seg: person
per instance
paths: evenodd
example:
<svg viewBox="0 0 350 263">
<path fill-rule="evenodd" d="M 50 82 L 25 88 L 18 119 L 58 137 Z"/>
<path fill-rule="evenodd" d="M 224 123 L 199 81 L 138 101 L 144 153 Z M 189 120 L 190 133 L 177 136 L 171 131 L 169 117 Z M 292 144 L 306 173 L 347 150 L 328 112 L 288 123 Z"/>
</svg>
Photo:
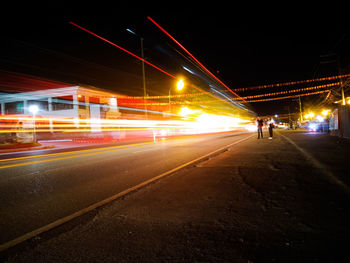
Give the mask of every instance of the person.
<svg viewBox="0 0 350 263">
<path fill-rule="evenodd" d="M 257 121 L 258 137 L 259 140 L 261 136 L 261 138 L 263 138 L 263 134 L 262 130 L 264 123 L 262 119 L 260 118 L 258 118 Z"/>
<path fill-rule="evenodd" d="M 273 133 L 274 123 L 271 121 L 270 120 L 268 128 L 269 132 L 269 139 L 272 139 L 273 135 Z"/>
</svg>

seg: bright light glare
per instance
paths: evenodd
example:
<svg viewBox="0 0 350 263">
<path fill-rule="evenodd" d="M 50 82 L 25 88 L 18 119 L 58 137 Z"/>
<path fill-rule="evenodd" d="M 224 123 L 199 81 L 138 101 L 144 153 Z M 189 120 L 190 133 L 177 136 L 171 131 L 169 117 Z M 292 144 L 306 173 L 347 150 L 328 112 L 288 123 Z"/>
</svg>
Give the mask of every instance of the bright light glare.
<svg viewBox="0 0 350 263">
<path fill-rule="evenodd" d="M 250 132 L 254 132 L 258 129 L 257 128 L 255 125 L 251 124 L 249 126 L 249 124 L 245 126 L 245 129 L 249 131 Z"/>
<path fill-rule="evenodd" d="M 238 128 L 245 128 L 244 123 L 250 122 L 248 120 L 244 120 L 239 118 L 225 116 L 203 113 L 197 117 L 197 121 L 193 123 L 192 127 L 196 130 L 197 133 L 215 132 L 224 131 L 234 130 Z"/>
<path fill-rule="evenodd" d="M 317 121 L 322 122 L 324 122 L 324 117 L 323 117 L 319 115 L 316 116 Z"/>
<path fill-rule="evenodd" d="M 312 112 L 309 113 L 304 116 L 306 120 L 307 119 L 311 119 L 316 115 Z"/>
<path fill-rule="evenodd" d="M 321 114 L 326 117 L 330 112 L 330 111 L 328 108 L 327 110 L 323 110 Z"/>
<path fill-rule="evenodd" d="M 36 105 L 30 105 L 28 109 L 30 113 L 31 112 L 32 114 L 36 114 L 39 110 L 39 107 Z"/>
<path fill-rule="evenodd" d="M 190 109 L 187 107 L 182 107 L 178 114 L 182 116 L 186 116 L 200 112 L 200 110 L 194 110 Z"/>
<path fill-rule="evenodd" d="M 116 98 L 110 98 L 109 101 L 110 105 L 113 106 L 117 106 L 117 102 Z"/>
<path fill-rule="evenodd" d="M 309 125 L 309 129 L 312 131 L 316 131 L 316 130 L 318 126 L 318 125 L 314 123 L 310 123 Z"/>
<path fill-rule="evenodd" d="M 182 79 L 180 79 L 177 83 L 177 90 L 180 91 L 184 88 L 184 83 Z"/>
</svg>

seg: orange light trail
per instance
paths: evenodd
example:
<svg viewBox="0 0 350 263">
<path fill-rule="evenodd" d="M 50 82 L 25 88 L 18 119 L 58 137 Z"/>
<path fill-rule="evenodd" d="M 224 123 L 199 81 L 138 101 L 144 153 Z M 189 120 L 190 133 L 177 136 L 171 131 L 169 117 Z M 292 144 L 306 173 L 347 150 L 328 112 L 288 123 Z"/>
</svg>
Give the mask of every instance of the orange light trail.
<svg viewBox="0 0 350 263">
<path fill-rule="evenodd" d="M 0 133 L 9 133 L 44 132 L 52 132 L 75 133 L 83 132 L 106 131 L 145 131 L 149 130 L 153 131 L 162 130 L 166 130 L 173 135 L 188 134 L 207 133 L 216 132 L 221 129 L 235 129 L 238 122 L 237 120 L 244 122 L 244 120 L 216 115 L 210 115 L 210 125 L 204 127 L 203 124 L 207 119 L 203 118 L 209 114 L 203 115 L 201 118 L 193 117 L 189 117 L 185 120 L 138 120 L 116 119 L 70 119 L 50 117 L 36 117 L 34 125 L 34 119 L 30 116 L 1 116 L 0 121 Z M 224 118 L 226 123 L 222 122 L 221 123 L 215 122 L 212 120 Z M 198 127 L 198 123 L 199 119 L 201 126 Z M 232 125 L 227 125 L 230 121 Z"/>
</svg>

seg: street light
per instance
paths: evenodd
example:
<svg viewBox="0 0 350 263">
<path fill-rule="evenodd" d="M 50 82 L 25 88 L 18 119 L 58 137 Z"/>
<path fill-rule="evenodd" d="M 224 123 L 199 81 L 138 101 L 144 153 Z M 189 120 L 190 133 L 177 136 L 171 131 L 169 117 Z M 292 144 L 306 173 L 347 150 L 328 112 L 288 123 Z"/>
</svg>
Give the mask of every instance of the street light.
<svg viewBox="0 0 350 263">
<path fill-rule="evenodd" d="M 326 110 L 323 110 L 321 114 L 325 117 L 327 117 L 329 115 L 330 111 L 329 109 L 324 109 Z"/>
<path fill-rule="evenodd" d="M 313 112 L 310 112 L 304 116 L 306 118 L 304 119 L 308 119 L 312 120 L 315 115 Z"/>
<path fill-rule="evenodd" d="M 185 84 L 183 80 L 184 79 L 179 79 L 176 84 L 176 89 L 179 91 L 183 90 L 184 86 L 185 86 Z M 171 87 L 169 90 L 169 113 L 171 110 Z"/>
<path fill-rule="evenodd" d="M 177 83 L 177 90 L 180 91 L 183 89 L 184 85 L 184 83 L 182 79 L 180 79 Z"/>
<path fill-rule="evenodd" d="M 30 105 L 29 108 L 29 112 L 31 112 L 33 116 L 33 141 L 36 142 L 36 132 L 35 125 L 36 127 L 35 122 L 35 116 L 38 111 L 39 111 L 39 107 L 38 106 L 34 104 L 35 105 Z"/>
</svg>

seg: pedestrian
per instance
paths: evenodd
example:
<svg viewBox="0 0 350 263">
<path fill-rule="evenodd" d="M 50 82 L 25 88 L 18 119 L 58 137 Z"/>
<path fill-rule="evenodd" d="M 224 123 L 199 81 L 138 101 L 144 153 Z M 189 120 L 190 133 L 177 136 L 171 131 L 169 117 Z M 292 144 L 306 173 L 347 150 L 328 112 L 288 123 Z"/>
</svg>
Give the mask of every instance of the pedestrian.
<svg viewBox="0 0 350 263">
<path fill-rule="evenodd" d="M 269 139 L 272 139 L 273 135 L 273 132 L 274 124 L 272 120 L 270 120 L 268 128 L 269 132 Z"/>
<path fill-rule="evenodd" d="M 260 118 L 258 118 L 257 121 L 258 139 L 260 139 L 260 137 L 263 138 L 263 134 L 262 130 L 264 123 L 262 119 Z"/>
</svg>

